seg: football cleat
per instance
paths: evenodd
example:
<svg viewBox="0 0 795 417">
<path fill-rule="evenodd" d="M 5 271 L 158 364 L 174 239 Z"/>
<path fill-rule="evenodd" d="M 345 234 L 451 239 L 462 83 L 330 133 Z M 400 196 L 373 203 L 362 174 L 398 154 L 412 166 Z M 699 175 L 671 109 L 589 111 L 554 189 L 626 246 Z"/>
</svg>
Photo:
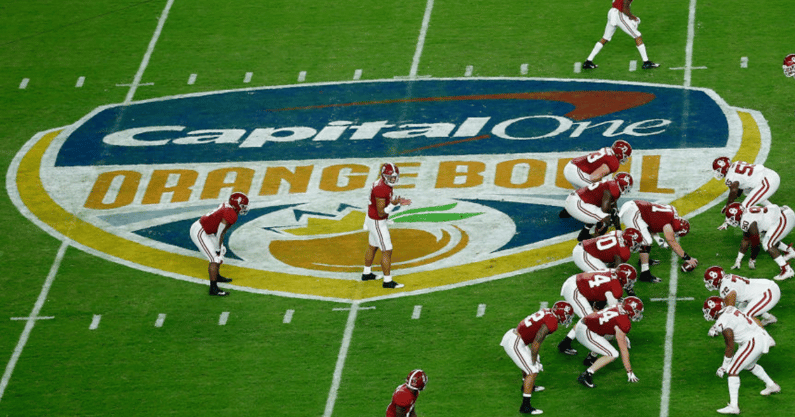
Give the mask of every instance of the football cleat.
<svg viewBox="0 0 795 417">
<path fill-rule="evenodd" d="M 371 273 L 367 274 L 362 274 L 361 280 L 364 281 L 375 280 L 381 278 L 380 276 L 376 276 L 375 274 Z"/>
<path fill-rule="evenodd" d="M 756 259 L 751 258 L 750 260 L 749 258 L 748 265 L 749 269 L 754 270 L 756 269 L 755 265 L 756 261 Z"/>
<path fill-rule="evenodd" d="M 781 273 L 774 277 L 774 279 L 779 281 L 791 278 L 795 275 L 795 271 L 789 264 L 785 264 L 785 265 L 781 267 Z"/>
<path fill-rule="evenodd" d="M 592 366 L 594 362 L 598 359 L 598 356 L 591 353 L 590 352 L 584 360 L 583 359 L 583 364 L 584 366 L 588 367 Z"/>
<path fill-rule="evenodd" d="M 763 326 L 768 326 L 766 325 L 777 323 L 777 318 L 771 314 L 767 314 L 767 317 L 761 320 L 760 321 Z"/>
<path fill-rule="evenodd" d="M 565 208 L 559 212 L 559 218 L 570 218 L 572 217 Z"/>
<path fill-rule="evenodd" d="M 718 409 L 717 412 L 721 414 L 740 414 L 740 410 L 739 407 L 731 405 L 732 404 L 727 404 L 727 406 L 721 409 Z"/>
<path fill-rule="evenodd" d="M 214 296 L 225 296 L 229 295 L 229 293 L 218 288 L 210 288 L 209 293 L 209 295 Z"/>
<path fill-rule="evenodd" d="M 524 414 L 538 415 L 543 414 L 543 411 L 535 408 L 533 407 L 528 403 L 523 403 L 519 411 Z"/>
<path fill-rule="evenodd" d="M 395 289 L 404 287 L 404 284 L 401 284 L 394 281 L 392 281 L 386 282 L 386 281 L 382 283 L 382 287 L 384 288 L 391 289 Z"/>
<path fill-rule="evenodd" d="M 577 238 L 578 241 L 581 242 L 585 240 L 591 239 L 592 237 L 588 229 L 589 228 L 582 228 Z"/>
<path fill-rule="evenodd" d="M 660 65 L 651 61 L 645 61 L 642 66 L 642 69 L 651 69 L 659 67 Z"/>
<path fill-rule="evenodd" d="M 642 271 L 638 279 L 640 281 L 654 283 L 658 283 L 662 282 L 662 279 L 651 274 L 650 271 Z"/>
<path fill-rule="evenodd" d="M 543 386 L 534 385 L 533 392 L 540 392 L 545 391 L 545 387 Z"/>
<path fill-rule="evenodd" d="M 587 371 L 584 371 L 583 373 L 579 375 L 578 379 L 578 382 L 585 386 L 589 388 L 594 388 L 595 386 L 593 383 L 592 378 L 592 374 Z"/>
<path fill-rule="evenodd" d="M 598 65 L 594 64 L 592 61 L 588 60 L 587 60 L 582 64 L 582 68 L 585 69 L 594 69 L 598 67 Z"/>
<path fill-rule="evenodd" d="M 559 351 L 567 355 L 574 356 L 578 353 L 576 349 L 570 347 L 566 348 L 560 348 L 559 346 Z"/>
<path fill-rule="evenodd" d="M 227 283 L 232 282 L 232 279 L 224 277 L 220 275 L 218 275 L 217 280 L 217 282 L 222 283 Z"/>
<path fill-rule="evenodd" d="M 779 385 L 774 383 L 773 385 L 768 386 L 767 385 L 765 389 L 760 392 L 761 395 L 766 396 L 777 393 L 781 393 L 781 389 Z"/>
</svg>

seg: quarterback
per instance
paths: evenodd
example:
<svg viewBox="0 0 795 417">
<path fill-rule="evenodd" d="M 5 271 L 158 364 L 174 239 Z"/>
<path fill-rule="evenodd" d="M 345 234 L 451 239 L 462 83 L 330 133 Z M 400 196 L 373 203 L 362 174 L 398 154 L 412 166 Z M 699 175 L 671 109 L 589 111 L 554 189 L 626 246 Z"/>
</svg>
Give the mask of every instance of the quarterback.
<svg viewBox="0 0 795 417">
<path fill-rule="evenodd" d="M 577 239 L 581 241 L 591 238 L 593 234 L 602 235 L 612 223 L 617 229 L 621 229 L 617 214 L 617 202 L 620 197 L 627 194 L 631 191 L 634 180 L 629 174 L 623 172 L 616 175 L 615 179 L 600 181 L 581 188 L 570 194 L 566 199 L 564 205 L 566 213 L 585 224 Z"/>
</svg>

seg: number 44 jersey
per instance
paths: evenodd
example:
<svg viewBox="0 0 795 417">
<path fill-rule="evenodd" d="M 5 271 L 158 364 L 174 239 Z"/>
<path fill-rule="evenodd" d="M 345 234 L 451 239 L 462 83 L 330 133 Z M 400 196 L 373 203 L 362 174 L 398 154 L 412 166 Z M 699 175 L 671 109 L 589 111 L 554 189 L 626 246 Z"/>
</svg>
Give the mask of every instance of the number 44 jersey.
<svg viewBox="0 0 795 417">
<path fill-rule="evenodd" d="M 624 333 L 628 334 L 631 328 L 631 322 L 629 316 L 623 312 L 620 306 L 615 306 L 610 308 L 604 309 L 588 315 L 582 320 L 589 330 L 602 336 L 611 335 L 615 335 L 615 325 Z"/>
</svg>

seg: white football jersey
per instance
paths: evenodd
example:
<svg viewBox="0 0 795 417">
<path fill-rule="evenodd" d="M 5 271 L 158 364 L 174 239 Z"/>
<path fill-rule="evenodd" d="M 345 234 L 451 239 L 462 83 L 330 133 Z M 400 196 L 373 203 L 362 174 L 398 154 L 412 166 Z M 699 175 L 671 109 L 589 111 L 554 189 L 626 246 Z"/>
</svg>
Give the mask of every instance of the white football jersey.
<svg viewBox="0 0 795 417">
<path fill-rule="evenodd" d="M 720 297 L 725 298 L 731 291 L 736 291 L 736 304 L 747 302 L 757 296 L 762 294 L 776 285 L 773 281 L 766 279 L 750 279 L 732 274 L 726 274 L 721 282 L 720 293 Z"/>
<path fill-rule="evenodd" d="M 720 334 L 726 329 L 732 329 L 735 343 L 740 344 L 750 341 L 754 337 L 765 336 L 765 331 L 750 318 L 734 306 L 726 306 L 722 312 L 716 322 L 712 327 Z"/>
<path fill-rule="evenodd" d="M 744 211 L 740 222 L 740 226 L 743 231 L 747 232 L 752 223 L 756 222 L 760 235 L 766 232 L 777 225 L 782 214 L 781 209 L 778 205 L 773 204 L 763 207 L 749 207 Z"/>
<path fill-rule="evenodd" d="M 738 182 L 740 188 L 745 192 L 749 192 L 760 185 L 765 177 L 769 169 L 760 164 L 750 164 L 740 161 L 736 161 L 730 166 L 725 178 L 726 185 L 729 186 L 734 182 Z"/>
</svg>

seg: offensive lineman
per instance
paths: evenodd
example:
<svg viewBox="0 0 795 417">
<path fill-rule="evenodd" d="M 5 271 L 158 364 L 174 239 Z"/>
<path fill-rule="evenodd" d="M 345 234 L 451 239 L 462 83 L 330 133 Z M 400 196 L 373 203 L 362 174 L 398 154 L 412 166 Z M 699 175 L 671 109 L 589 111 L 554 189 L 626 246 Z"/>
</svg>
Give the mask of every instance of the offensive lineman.
<svg viewBox="0 0 795 417">
<path fill-rule="evenodd" d="M 628 261 L 633 253 L 638 251 L 642 242 L 642 238 L 641 233 L 637 230 L 632 228 L 628 228 L 623 231 L 615 230 L 601 236 L 579 242 L 573 250 L 572 255 L 575 265 L 585 272 L 596 271 L 603 270 L 616 267 L 620 264 Z"/>
<path fill-rule="evenodd" d="M 704 278 L 706 288 L 711 291 L 718 290 L 725 305 L 738 307 L 743 313 L 756 320 L 763 326 L 777 322 L 777 318 L 768 312 L 777 304 L 781 296 L 780 288 L 774 281 L 765 279 L 750 279 L 733 274 L 727 274 L 720 266 L 712 266 L 705 271 Z"/>
</svg>

